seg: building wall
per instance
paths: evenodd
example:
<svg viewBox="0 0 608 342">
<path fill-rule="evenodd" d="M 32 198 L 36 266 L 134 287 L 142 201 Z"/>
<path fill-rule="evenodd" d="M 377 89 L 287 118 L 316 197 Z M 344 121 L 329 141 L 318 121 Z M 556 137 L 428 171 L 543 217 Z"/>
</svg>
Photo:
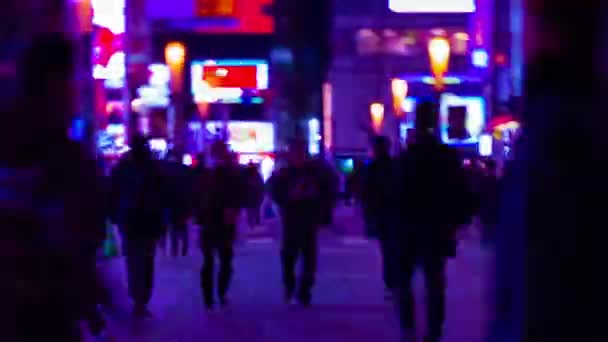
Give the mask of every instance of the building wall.
<svg viewBox="0 0 608 342">
<path fill-rule="evenodd" d="M 336 2 L 332 37 L 334 44 L 334 56 L 328 79 L 334 89 L 332 98 L 333 106 L 333 150 L 335 154 L 367 153 L 368 147 L 368 136 L 363 127 L 370 124 L 369 105 L 374 102 L 382 102 L 385 106 L 384 134 L 396 141 L 398 134 L 398 126 L 391 109 L 390 78 L 409 73 L 423 74 L 429 72 L 429 64 L 425 42 L 417 53 L 411 55 L 379 53 L 363 55 L 358 52 L 356 36 L 361 29 L 370 29 L 381 35 L 385 29 L 392 29 L 401 34 L 405 31 L 410 30 L 419 32 L 436 28 L 452 29 L 468 33 L 470 14 L 402 14 L 394 13 L 388 10 L 388 1 L 358 0 Z M 465 73 L 469 70 L 469 56 L 453 56 L 450 63 L 450 71 Z"/>
</svg>

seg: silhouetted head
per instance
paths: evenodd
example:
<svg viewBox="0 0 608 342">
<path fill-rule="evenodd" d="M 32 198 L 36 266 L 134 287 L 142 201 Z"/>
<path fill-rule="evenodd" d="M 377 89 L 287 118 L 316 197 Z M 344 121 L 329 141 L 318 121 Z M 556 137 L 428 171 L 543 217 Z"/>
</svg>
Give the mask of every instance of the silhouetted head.
<svg viewBox="0 0 608 342">
<path fill-rule="evenodd" d="M 390 146 L 391 144 L 389 138 L 385 136 L 375 136 L 372 142 L 372 149 L 373 155 L 375 159 L 386 158 L 390 156 Z"/>
<path fill-rule="evenodd" d="M 131 154 L 132 158 L 136 161 L 143 161 L 152 159 L 152 154 L 149 147 L 148 140 L 145 136 L 141 135 L 137 135 L 132 138 L 131 144 Z"/>
<path fill-rule="evenodd" d="M 65 133 L 69 127 L 70 117 L 74 114 L 75 92 L 74 76 L 75 54 L 73 43 L 61 34 L 45 34 L 34 38 L 30 45 L 24 52 L 19 61 L 18 73 L 22 81 L 22 90 L 25 103 L 34 110 L 31 114 L 37 117 L 30 118 L 33 122 L 49 130 Z"/>
<path fill-rule="evenodd" d="M 434 138 L 434 132 L 436 127 L 438 116 L 435 103 L 429 100 L 424 100 L 416 105 L 416 121 L 415 125 L 416 129 L 416 139 L 419 141 L 424 141 L 428 139 Z"/>
<path fill-rule="evenodd" d="M 232 157 L 228 148 L 228 146 L 225 142 L 217 140 L 213 143 L 211 147 L 211 156 L 215 163 L 220 164 L 225 164 L 231 162 Z"/>
<path fill-rule="evenodd" d="M 290 165 L 298 167 L 303 165 L 307 161 L 308 157 L 307 145 L 305 141 L 300 139 L 295 139 L 290 142 L 289 146 L 288 161 Z"/>
</svg>

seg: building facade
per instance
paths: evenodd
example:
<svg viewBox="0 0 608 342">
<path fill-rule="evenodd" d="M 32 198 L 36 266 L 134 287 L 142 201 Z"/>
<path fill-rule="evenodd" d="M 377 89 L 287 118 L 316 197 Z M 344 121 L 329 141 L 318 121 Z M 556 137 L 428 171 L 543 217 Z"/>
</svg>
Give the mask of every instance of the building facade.
<svg viewBox="0 0 608 342">
<path fill-rule="evenodd" d="M 431 38 L 442 35 L 450 42 L 449 80 L 445 92 L 461 97 L 482 99 L 482 113 L 478 113 L 477 121 L 485 121 L 491 110 L 492 98 L 493 63 L 491 59 L 493 47 L 493 29 L 494 0 L 468 0 L 456 1 L 448 8 L 445 1 L 428 0 L 426 8 L 421 8 L 420 2 L 405 0 L 378 1 L 368 0 L 353 0 L 346 2 L 336 1 L 332 34 L 334 53 L 328 79 L 331 89 L 332 152 L 336 155 L 361 155 L 367 153 L 370 121 L 370 103 L 380 103 L 384 105 L 385 111 L 381 133 L 390 137 L 395 144 L 404 140 L 403 131 L 411 121 L 412 103 L 434 95 L 428 53 L 428 43 Z M 397 119 L 392 110 L 391 79 L 404 79 L 408 85 L 408 98 L 405 116 Z M 478 127 L 484 122 L 477 122 Z"/>
</svg>

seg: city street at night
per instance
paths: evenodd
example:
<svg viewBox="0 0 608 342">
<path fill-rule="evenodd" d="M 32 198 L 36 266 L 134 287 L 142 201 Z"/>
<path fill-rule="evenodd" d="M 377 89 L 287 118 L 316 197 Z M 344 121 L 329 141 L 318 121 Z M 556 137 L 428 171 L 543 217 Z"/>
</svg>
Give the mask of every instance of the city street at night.
<svg viewBox="0 0 608 342">
<path fill-rule="evenodd" d="M 204 311 L 199 286 L 199 275 L 201 259 L 199 250 L 185 258 L 158 256 L 155 292 L 150 307 L 155 317 L 144 321 L 133 320 L 126 292 L 120 284 L 124 268 L 122 258 L 114 258 L 111 272 L 116 283 L 115 295 L 119 303 L 118 308 L 108 314 L 110 321 L 110 331 L 117 341 L 358 341 L 399 341 L 399 331 L 395 309 L 385 300 L 379 267 L 379 256 L 376 243 L 353 237 L 346 237 L 325 231 L 322 236 L 319 271 L 312 307 L 308 310 L 297 305 L 288 306 L 283 302 L 278 245 L 269 236 L 239 242 L 235 260 L 235 276 L 230 295 L 231 306 L 226 310 L 209 313 Z M 472 342 L 481 341 L 488 322 L 487 292 L 489 255 L 481 250 L 474 231 L 465 231 L 459 247 L 458 257 L 450 262 L 448 268 L 448 312 L 445 342 Z M 422 277 L 416 275 L 415 290 L 419 317 L 424 317 L 424 286 Z M 425 322 L 419 320 L 419 331 Z"/>
</svg>

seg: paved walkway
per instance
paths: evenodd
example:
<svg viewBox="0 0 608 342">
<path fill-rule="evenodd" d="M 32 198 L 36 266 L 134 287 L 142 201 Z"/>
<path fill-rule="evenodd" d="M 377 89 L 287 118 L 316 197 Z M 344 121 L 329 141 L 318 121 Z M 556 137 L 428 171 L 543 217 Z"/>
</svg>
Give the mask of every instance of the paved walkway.
<svg viewBox="0 0 608 342">
<path fill-rule="evenodd" d="M 196 341 L 232 341 L 236 342 L 279 341 L 400 341 L 394 308 L 383 299 L 383 287 L 379 270 L 379 257 L 375 243 L 356 238 L 340 237 L 326 231 L 322 236 L 318 279 L 314 295 L 314 306 L 307 310 L 297 306 L 289 307 L 283 303 L 277 243 L 273 239 L 263 238 L 240 242 L 237 249 L 234 283 L 230 293 L 232 304 L 229 310 L 210 314 L 204 313 L 199 287 L 200 253 L 193 248 L 193 255 L 183 258 L 158 256 L 155 293 L 150 307 L 156 317 L 145 321 L 134 321 L 129 314 L 128 300 L 124 289 L 124 267 L 120 258 L 115 259 L 110 269 L 115 286 L 118 305 L 114 311 L 109 313 L 111 331 L 117 341 L 183 342 Z M 481 342 L 489 316 L 485 298 L 488 292 L 487 280 L 489 256 L 479 248 L 475 234 L 466 234 L 459 248 L 459 256 L 450 262 L 448 268 L 448 315 L 445 342 Z M 423 285 L 421 277 L 417 276 L 415 282 L 420 330 L 424 324 Z"/>
</svg>

